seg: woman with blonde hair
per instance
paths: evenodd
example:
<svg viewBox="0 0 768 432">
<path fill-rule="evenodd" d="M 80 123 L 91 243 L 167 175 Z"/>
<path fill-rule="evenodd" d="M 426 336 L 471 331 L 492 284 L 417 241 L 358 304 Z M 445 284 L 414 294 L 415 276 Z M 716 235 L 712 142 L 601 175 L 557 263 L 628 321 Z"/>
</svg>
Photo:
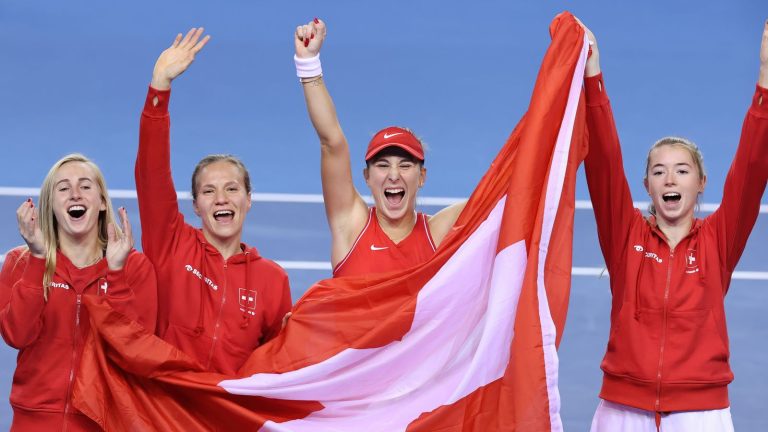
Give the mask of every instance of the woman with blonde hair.
<svg viewBox="0 0 768 432">
<path fill-rule="evenodd" d="M 768 173 L 768 25 L 766 21 L 763 31 L 757 86 L 742 127 L 741 139 L 726 179 L 721 204 L 715 212 L 701 219 L 696 217 L 696 208 L 707 179 L 700 150 L 691 141 L 678 137 L 663 137 L 651 147 L 646 162 L 644 185 L 652 203 L 648 219 L 634 206 L 622 164 L 621 150 L 599 63 L 599 50 L 593 34 L 585 30 L 593 46 L 585 70 L 585 88 L 589 137 L 589 153 L 585 160 L 585 172 L 595 213 L 600 244 L 609 273 L 612 298 L 610 335 L 601 367 L 604 373 L 599 405 L 593 418 L 591 431 L 674 431 L 733 432 L 728 387 L 733 378 L 729 363 L 729 348 L 724 302 L 732 276 L 758 215 Z"/>
<path fill-rule="evenodd" d="M 87 309 L 83 305 L 83 297 L 89 295 L 105 296 L 110 305 L 153 332 L 155 327 L 157 290 L 154 269 L 145 257 L 134 250 L 130 224 L 124 207 L 119 210 L 121 225 L 117 224 L 102 173 L 92 161 L 80 154 L 70 154 L 57 161 L 49 171 L 40 190 L 39 210 L 30 198 L 20 205 L 16 213 L 20 233 L 26 244 L 8 252 L 0 276 L 0 333 L 7 344 L 19 350 L 10 399 L 14 414 L 11 430 L 99 430 L 98 426 L 71 406 L 72 390 L 89 325 Z"/>
</svg>

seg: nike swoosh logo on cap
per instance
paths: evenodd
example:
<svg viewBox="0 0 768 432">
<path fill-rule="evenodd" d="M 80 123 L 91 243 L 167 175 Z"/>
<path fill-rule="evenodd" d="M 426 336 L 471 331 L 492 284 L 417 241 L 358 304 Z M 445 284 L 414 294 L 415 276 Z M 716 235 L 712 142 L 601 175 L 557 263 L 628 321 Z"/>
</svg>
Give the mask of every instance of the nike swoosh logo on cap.
<svg viewBox="0 0 768 432">
<path fill-rule="evenodd" d="M 395 133 L 391 134 L 385 133 L 383 137 L 384 139 L 388 139 L 394 136 L 396 136 L 401 134 L 403 133 L 397 132 L 399 133 Z"/>
<path fill-rule="evenodd" d="M 388 247 L 379 247 L 372 244 L 370 246 L 370 250 L 375 251 L 388 249 Z"/>
</svg>

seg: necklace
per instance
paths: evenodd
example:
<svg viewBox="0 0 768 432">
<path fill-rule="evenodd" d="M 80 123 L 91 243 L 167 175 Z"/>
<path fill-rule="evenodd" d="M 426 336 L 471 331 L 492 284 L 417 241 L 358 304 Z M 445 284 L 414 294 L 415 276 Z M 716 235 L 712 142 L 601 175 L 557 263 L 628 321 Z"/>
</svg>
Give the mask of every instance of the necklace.
<svg viewBox="0 0 768 432">
<path fill-rule="evenodd" d="M 82 269 L 88 267 L 89 267 L 99 262 L 103 257 L 103 255 L 98 255 L 96 258 L 89 263 L 82 266 L 79 266 L 75 265 L 78 269 Z"/>
</svg>

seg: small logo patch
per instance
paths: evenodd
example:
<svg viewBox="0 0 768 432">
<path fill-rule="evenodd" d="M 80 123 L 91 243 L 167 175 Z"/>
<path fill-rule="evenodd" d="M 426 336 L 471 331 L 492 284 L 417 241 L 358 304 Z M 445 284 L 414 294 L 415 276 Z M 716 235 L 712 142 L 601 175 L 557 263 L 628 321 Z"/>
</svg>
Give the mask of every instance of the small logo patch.
<svg viewBox="0 0 768 432">
<path fill-rule="evenodd" d="M 656 253 L 652 252 L 644 252 L 644 250 L 643 246 L 639 245 L 634 245 L 633 247 L 636 252 L 644 253 L 644 258 L 649 258 L 654 260 L 658 263 L 662 263 L 663 261 Z"/>
<path fill-rule="evenodd" d="M 389 248 L 387 247 L 379 247 L 372 244 L 370 246 L 370 250 L 373 251 L 384 250 Z"/>
<path fill-rule="evenodd" d="M 68 290 L 71 288 L 70 287 L 67 283 L 53 282 L 53 281 L 49 283 L 49 287 L 54 288 L 59 288 Z"/>
<path fill-rule="evenodd" d="M 686 273 L 695 273 L 699 271 L 698 264 L 698 260 L 696 250 L 692 249 L 688 249 L 686 255 Z"/>
<path fill-rule="evenodd" d="M 251 315 L 255 315 L 257 292 L 254 290 L 248 290 L 244 288 L 239 288 L 238 291 L 239 295 L 238 296 L 239 299 L 240 311 L 245 312 Z"/>
<path fill-rule="evenodd" d="M 98 295 L 106 295 L 108 290 L 108 284 L 105 278 L 99 278 L 98 283 Z"/>
<path fill-rule="evenodd" d="M 195 268 L 188 264 L 185 267 L 186 271 L 190 272 L 198 278 L 203 280 L 205 284 L 206 284 L 215 291 L 217 291 L 218 287 L 210 278 L 206 277 L 203 276 L 199 270 Z"/>
</svg>

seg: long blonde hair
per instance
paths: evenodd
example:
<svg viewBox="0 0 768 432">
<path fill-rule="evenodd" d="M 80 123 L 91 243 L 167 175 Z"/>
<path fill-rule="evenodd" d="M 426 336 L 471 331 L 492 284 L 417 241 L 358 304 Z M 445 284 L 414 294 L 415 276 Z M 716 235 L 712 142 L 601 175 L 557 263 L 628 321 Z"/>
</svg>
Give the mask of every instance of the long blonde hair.
<svg viewBox="0 0 768 432">
<path fill-rule="evenodd" d="M 44 297 L 47 302 L 50 290 L 50 286 L 56 267 L 56 254 L 59 247 L 58 230 L 58 224 L 53 209 L 55 178 L 57 172 L 64 165 L 71 162 L 80 162 L 90 167 L 94 174 L 96 183 L 99 187 L 101 198 L 107 210 L 99 212 L 98 227 L 98 245 L 101 250 L 105 250 L 108 242 L 108 224 L 113 223 L 118 237 L 123 236 L 119 226 L 116 222 L 114 211 L 109 197 L 105 179 L 99 167 L 85 156 L 78 153 L 73 153 L 65 156 L 59 160 L 51 167 L 42 184 L 39 199 L 39 222 L 45 246 L 45 272 L 43 278 Z"/>
</svg>

